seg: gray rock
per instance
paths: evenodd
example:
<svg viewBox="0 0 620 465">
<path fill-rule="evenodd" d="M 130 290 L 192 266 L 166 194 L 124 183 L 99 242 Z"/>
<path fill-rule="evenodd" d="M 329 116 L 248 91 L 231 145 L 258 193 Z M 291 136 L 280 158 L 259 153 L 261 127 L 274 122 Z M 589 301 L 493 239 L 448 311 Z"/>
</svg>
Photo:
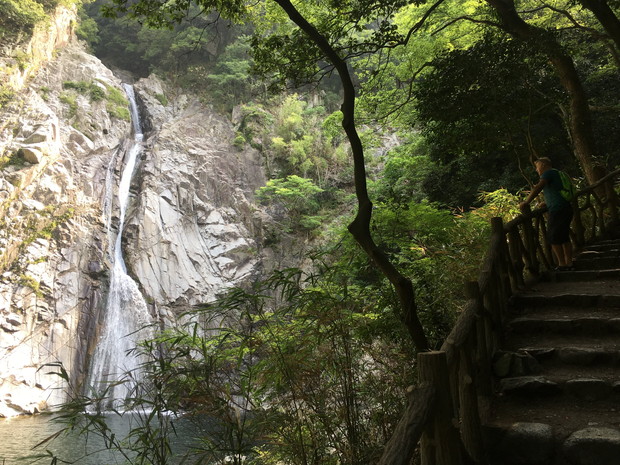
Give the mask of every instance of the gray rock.
<svg viewBox="0 0 620 465">
<path fill-rule="evenodd" d="M 66 110 L 59 98 L 65 81 L 85 81 L 120 88 L 120 81 L 96 58 L 86 53 L 76 41 L 60 52 L 31 82 L 23 97 L 25 104 L 12 118 L 21 125 L 16 131 L 0 131 L 0 149 L 22 150 L 31 166 L 7 166 L 0 174 L 0 198 L 7 227 L 0 230 L 0 254 L 12 255 L 29 278 L 30 286 L 14 286 L 19 277 L 7 267 L 0 285 L 0 351 L 13 346 L 0 365 L 0 416 L 11 416 L 40 410 L 63 401 L 66 390 L 59 380 L 44 378 L 35 368 L 49 362 L 60 361 L 73 379 L 83 379 L 88 353 L 93 353 L 95 327 L 106 301 L 109 240 L 114 240 L 116 223 L 107 231 L 103 205 L 107 173 L 119 174 L 122 157 L 116 157 L 130 131 L 129 122 L 109 116 L 105 101 L 93 102 L 80 95 L 76 114 L 65 120 Z M 253 277 L 264 252 L 256 245 L 270 216 L 256 208 L 253 192 L 265 183 L 260 154 L 251 148 L 239 151 L 231 145 L 235 132 L 230 122 L 199 103 L 196 99 L 170 92 L 154 77 L 137 86 L 147 110 L 153 112 L 151 123 L 155 132 L 150 136 L 131 188 L 132 198 L 123 236 L 126 263 L 131 274 L 167 324 L 174 325 L 175 315 L 192 305 L 212 300 L 216 294 Z M 53 223 L 59 222 L 50 238 L 21 248 L 22 241 Z M 171 105 L 161 106 L 156 94 L 170 94 Z M 36 88 L 46 86 L 45 100 L 36 92 Z M 278 266 L 288 266 L 290 249 Z M 24 382 L 1 383 L 12 376 Z M 71 219 L 61 218 L 71 208 Z M 113 217 L 115 200 L 110 201 Z"/>
<path fill-rule="evenodd" d="M 568 364 L 583 365 L 589 365 L 602 355 L 601 351 L 596 349 L 568 347 L 564 348 L 558 349 L 558 358 L 563 362 Z"/>
<path fill-rule="evenodd" d="M 521 377 L 506 378 L 501 381 L 502 392 L 506 394 L 545 396 L 558 394 L 561 390 L 558 384 L 540 376 L 523 376 Z"/>
<path fill-rule="evenodd" d="M 493 368 L 495 375 L 501 378 L 508 376 L 510 372 L 512 364 L 512 354 L 508 352 L 503 352 L 498 354 L 498 357 L 493 364 Z"/>
<path fill-rule="evenodd" d="M 506 432 L 493 451 L 493 456 L 501 459 L 501 463 L 508 465 L 546 465 L 550 463 L 553 456 L 555 447 L 553 439 L 553 431 L 550 425 L 539 423 L 514 423 Z"/>
<path fill-rule="evenodd" d="M 565 383 L 567 391 L 571 394 L 582 399 L 590 401 L 605 399 L 611 395 L 613 389 L 611 385 L 602 379 L 586 378 L 576 379 L 570 380 Z"/>
<path fill-rule="evenodd" d="M 42 161 L 44 157 L 44 153 L 37 147 L 29 146 L 25 146 L 20 149 L 20 152 L 25 161 L 34 164 L 38 164 Z"/>
<path fill-rule="evenodd" d="M 537 359 L 543 359 L 552 357 L 556 353 L 556 349 L 552 348 L 522 348 L 522 352 L 529 354 Z"/>
<path fill-rule="evenodd" d="M 618 465 L 620 462 L 620 431 L 609 428 L 597 428 L 593 427 L 577 431 L 571 435 L 564 443 L 562 447 L 563 454 L 571 465 Z"/>
</svg>

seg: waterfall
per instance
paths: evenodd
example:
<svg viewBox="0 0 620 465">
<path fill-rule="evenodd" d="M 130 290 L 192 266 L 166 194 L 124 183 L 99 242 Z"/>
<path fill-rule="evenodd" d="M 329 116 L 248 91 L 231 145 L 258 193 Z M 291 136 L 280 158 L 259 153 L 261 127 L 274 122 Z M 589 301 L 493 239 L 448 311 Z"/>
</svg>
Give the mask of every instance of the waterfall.
<svg viewBox="0 0 620 465">
<path fill-rule="evenodd" d="M 152 321 L 146 304 L 135 281 L 128 275 L 121 248 L 122 236 L 129 197 L 129 190 L 137 159 L 143 148 L 143 136 L 133 88 L 125 83 L 124 87 L 130 102 L 134 134 L 133 142 L 125 153 L 120 153 L 125 156 L 124 166 L 118 187 L 118 226 L 115 238 L 111 225 L 113 208 L 113 184 L 115 157 L 111 160 L 106 179 L 106 198 L 104 208 L 107 218 L 108 237 L 110 246 L 109 254 L 112 265 L 106 311 L 102 329 L 91 363 L 89 385 L 98 395 L 105 391 L 104 408 L 119 408 L 130 393 L 136 382 L 140 380 L 140 358 L 131 352 L 140 341 L 150 336 L 150 332 L 146 327 Z"/>
</svg>

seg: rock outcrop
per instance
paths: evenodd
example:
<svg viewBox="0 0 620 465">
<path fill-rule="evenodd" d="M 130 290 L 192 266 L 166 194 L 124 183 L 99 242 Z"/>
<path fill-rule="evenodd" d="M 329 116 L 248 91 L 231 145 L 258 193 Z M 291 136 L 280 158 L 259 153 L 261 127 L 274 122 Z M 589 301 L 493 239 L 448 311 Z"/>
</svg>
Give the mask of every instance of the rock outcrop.
<svg viewBox="0 0 620 465">
<path fill-rule="evenodd" d="M 43 365 L 61 363 L 75 385 L 84 376 L 90 321 L 100 308 L 106 292 L 100 277 L 93 269 L 103 270 L 105 243 L 106 238 L 101 213 L 101 202 L 105 184 L 105 173 L 108 160 L 128 131 L 129 121 L 111 116 L 107 99 L 96 100 L 67 87 L 67 83 L 83 82 L 102 89 L 103 95 L 118 90 L 120 83 L 97 59 L 89 55 L 77 43 L 72 43 L 55 59 L 41 69 L 29 86 L 23 89 L 9 106 L 3 109 L 0 147 L 2 155 L 0 177 L 0 210 L 4 217 L 0 236 L 0 417 L 40 411 L 63 400 L 67 385 L 60 377 L 46 373 L 59 370 Z"/>
<path fill-rule="evenodd" d="M 2 109 L 0 132 L 0 211 L 4 218 L 0 233 L 0 418 L 45 410 L 64 400 L 67 390 L 82 386 L 104 316 L 109 265 L 108 244 L 104 207 L 106 172 L 112 168 L 118 177 L 122 157 L 117 156 L 131 130 L 119 79 L 73 40 L 54 60 L 42 67 L 11 104 Z M 233 130 L 229 122 L 188 96 L 176 96 L 155 79 L 145 79 L 136 85 L 150 130 L 134 181 L 123 240 L 127 268 L 144 294 L 153 314 L 164 316 L 165 324 L 174 324 L 177 314 L 193 305 L 210 300 L 230 286 L 251 278 L 259 271 L 261 217 L 253 205 L 253 191 L 264 183 L 259 154 L 249 149 L 240 151 L 232 146 Z M 59 371 L 60 363 L 67 374 L 67 380 L 47 372 Z"/>
<path fill-rule="evenodd" d="M 136 188 L 139 193 L 132 218 L 126 232 L 128 246 L 125 254 L 130 272 L 137 278 L 148 300 L 157 302 L 167 310 L 177 313 L 193 305 L 212 300 L 215 295 L 231 285 L 247 279 L 254 274 L 259 263 L 260 221 L 253 202 L 253 192 L 265 183 L 259 154 L 251 149 L 239 150 L 231 145 L 235 135 L 230 122 L 187 96 L 173 97 L 158 80 L 152 78 L 139 81 L 136 86 L 150 117 L 149 126 L 155 128 L 148 139 Z M 159 100 L 167 101 L 165 108 Z"/>
</svg>

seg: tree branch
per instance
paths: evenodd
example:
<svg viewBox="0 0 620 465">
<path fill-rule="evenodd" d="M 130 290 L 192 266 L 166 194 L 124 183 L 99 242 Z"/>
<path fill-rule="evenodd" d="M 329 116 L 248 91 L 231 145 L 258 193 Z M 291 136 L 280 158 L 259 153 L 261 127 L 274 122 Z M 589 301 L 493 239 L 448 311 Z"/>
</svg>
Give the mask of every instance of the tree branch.
<svg viewBox="0 0 620 465">
<path fill-rule="evenodd" d="M 372 203 L 369 198 L 367 188 L 363 146 L 356 128 L 355 117 L 355 88 L 347 63 L 336 51 L 322 34 L 304 18 L 289 0 L 274 0 L 286 13 L 289 17 L 319 48 L 324 54 L 327 60 L 333 64 L 339 75 L 343 88 L 344 95 L 341 110 L 343 114 L 343 120 L 342 124 L 352 149 L 354 168 L 354 179 L 356 195 L 358 202 L 358 210 L 355 218 L 348 229 L 367 255 L 393 285 L 399 298 L 401 308 L 403 312 L 402 319 L 418 351 L 426 351 L 429 347 L 428 342 L 421 324 L 417 315 L 417 307 L 415 301 L 415 294 L 411 280 L 402 275 L 375 243 L 370 232 L 370 224 L 372 213 Z"/>
</svg>

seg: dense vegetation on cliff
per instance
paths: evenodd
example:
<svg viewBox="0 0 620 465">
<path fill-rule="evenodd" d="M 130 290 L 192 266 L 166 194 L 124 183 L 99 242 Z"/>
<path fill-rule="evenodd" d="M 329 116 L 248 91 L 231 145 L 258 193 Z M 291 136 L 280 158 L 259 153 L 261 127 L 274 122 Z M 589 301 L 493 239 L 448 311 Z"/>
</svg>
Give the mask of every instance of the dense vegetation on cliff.
<svg viewBox="0 0 620 465">
<path fill-rule="evenodd" d="M 291 231 L 317 244 L 309 271 L 282 270 L 246 289 L 237 290 L 193 315 L 187 327 L 172 329 L 141 347 L 153 360 L 147 365 L 152 382 L 143 396 L 157 412 L 185 410 L 205 411 L 217 418 L 218 426 L 197 453 L 210 459 L 252 460 L 256 463 L 355 464 L 376 462 L 398 419 L 407 385 L 414 380 L 414 352 L 440 344 L 457 313 L 462 280 L 473 278 L 484 247 L 489 217 L 516 215 L 517 195 L 534 179 L 531 160 L 546 155 L 583 182 L 596 180 L 599 172 L 619 165 L 619 79 L 618 2 L 596 2 L 610 8 L 600 14 L 590 1 L 564 2 L 511 1 L 412 3 L 404 1 L 266 2 L 114 0 L 86 5 L 81 33 L 104 61 L 143 76 L 154 72 L 194 92 L 239 123 L 235 144 L 252 146 L 261 152 L 270 180 L 256 196 L 279 220 L 266 235 L 272 243 Z M 160 431 L 135 445 L 146 463 L 167 463 L 167 437 Z M 122 19 L 98 16 L 102 4 Z M 421 337 L 411 319 L 421 322 Z M 348 223 L 356 242 L 345 230 Z"/>
</svg>

